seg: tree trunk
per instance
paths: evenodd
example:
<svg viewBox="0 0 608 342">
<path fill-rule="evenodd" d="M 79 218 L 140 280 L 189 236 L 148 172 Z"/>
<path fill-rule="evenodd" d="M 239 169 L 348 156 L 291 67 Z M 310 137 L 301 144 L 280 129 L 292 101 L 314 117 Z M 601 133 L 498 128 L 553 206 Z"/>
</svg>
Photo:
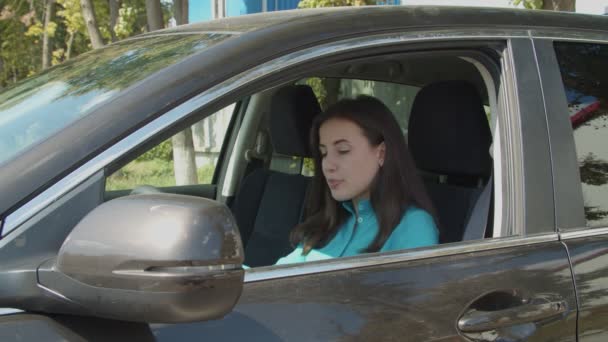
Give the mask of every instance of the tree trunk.
<svg viewBox="0 0 608 342">
<path fill-rule="evenodd" d="M 544 0 L 543 5 L 543 9 L 547 10 L 560 11 L 567 11 L 574 12 L 575 10 L 575 0 Z"/>
<path fill-rule="evenodd" d="M 69 60 L 71 57 L 72 50 L 74 39 L 75 33 L 70 31 L 68 40 L 66 44 L 67 45 L 66 60 Z"/>
<path fill-rule="evenodd" d="M 173 150 L 174 170 L 176 185 L 190 185 L 198 183 L 195 160 L 195 155 L 193 146 L 192 131 L 190 127 L 172 137 Z"/>
<path fill-rule="evenodd" d="M 43 30 L 43 34 L 42 61 L 42 70 L 49 68 L 51 65 L 51 53 L 53 49 L 51 38 L 50 40 L 48 29 L 50 24 L 53 19 L 54 13 L 54 8 L 55 0 L 47 0 L 45 7 L 44 23 Z"/>
<path fill-rule="evenodd" d="M 80 0 L 82 11 L 84 21 L 88 31 L 92 47 L 96 49 L 103 47 L 104 43 L 100 32 L 97 23 L 93 5 L 91 0 Z"/>
<path fill-rule="evenodd" d="M 111 36 L 112 43 L 118 40 L 115 31 L 115 27 L 117 23 L 119 14 L 119 9 L 120 7 L 119 0 L 108 0 L 109 4 L 110 16 L 110 27 L 109 29 Z"/>
<path fill-rule="evenodd" d="M 322 104 L 322 108 L 326 108 L 331 105 L 337 102 L 339 93 L 340 85 L 340 80 L 333 78 L 326 78 L 322 80 L 322 85 L 326 92 L 326 97 Z"/>
<path fill-rule="evenodd" d="M 160 0 L 146 0 L 146 8 L 148 28 L 149 31 L 153 31 L 158 30 L 163 28 L 163 18 Z"/>
<path fill-rule="evenodd" d="M 173 146 L 174 166 L 176 185 L 185 185 L 198 183 L 197 175 L 196 171 L 195 154 L 192 129 L 190 127 L 175 135 L 172 139 Z M 188 0 L 174 0 L 174 9 L 177 25 L 188 24 Z"/>
<path fill-rule="evenodd" d="M 188 22 L 189 7 L 188 0 L 174 0 L 174 6 L 175 18 L 178 26 L 179 25 L 187 24 Z"/>
<path fill-rule="evenodd" d="M 212 0 L 212 17 L 213 19 L 217 19 L 226 17 L 226 5 L 225 0 Z"/>
</svg>

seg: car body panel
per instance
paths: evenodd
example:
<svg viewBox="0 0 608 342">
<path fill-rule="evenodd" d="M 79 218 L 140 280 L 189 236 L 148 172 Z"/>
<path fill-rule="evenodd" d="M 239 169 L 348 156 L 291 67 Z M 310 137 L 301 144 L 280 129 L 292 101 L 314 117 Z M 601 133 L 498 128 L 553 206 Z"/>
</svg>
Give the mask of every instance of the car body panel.
<svg viewBox="0 0 608 342">
<path fill-rule="evenodd" d="M 555 319 L 535 324 L 518 326 L 499 332 L 499 336 L 513 336 L 528 337 L 532 341 L 574 341 L 576 337 L 576 301 L 565 249 L 562 244 L 555 240 L 521 247 L 505 248 L 387 264 L 376 267 L 367 267 L 246 283 L 241 298 L 233 311 L 222 319 L 208 322 L 175 324 L 154 324 L 149 327 L 151 334 L 147 334 L 146 328 L 139 325 L 116 322 L 113 327 L 118 336 L 139 336 L 146 341 L 152 334 L 158 342 L 191 339 L 267 341 L 354 340 L 466 341 L 457 328 L 457 321 L 464 311 L 482 296 L 491 293 L 515 293 L 515 297 L 524 299 L 541 298 L 548 300 L 563 300 L 567 306 L 567 312 Z M 98 324 L 110 326 L 107 320 L 54 315 L 47 317 L 24 314 L 11 315 L 0 318 L 0 336 L 12 336 L 25 327 L 38 330 L 37 339 L 53 340 L 62 337 L 71 341 L 76 334 L 97 338 L 108 334 L 92 328 Z M 45 321 L 47 325 L 43 330 L 38 326 Z"/>
<path fill-rule="evenodd" d="M 576 287 L 579 309 L 579 317 L 578 328 L 580 341 L 602 341 L 608 339 L 608 331 L 606 331 L 606 315 L 608 311 L 608 266 L 608 233 L 605 228 L 594 232 L 582 231 L 561 234 L 567 246 L 572 265 Z"/>
</svg>

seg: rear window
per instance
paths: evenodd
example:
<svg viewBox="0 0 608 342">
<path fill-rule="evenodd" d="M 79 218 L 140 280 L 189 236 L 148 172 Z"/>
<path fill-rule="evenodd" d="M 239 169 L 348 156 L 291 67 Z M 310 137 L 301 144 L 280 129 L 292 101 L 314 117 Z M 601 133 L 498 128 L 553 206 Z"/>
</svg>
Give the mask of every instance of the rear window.
<svg viewBox="0 0 608 342">
<path fill-rule="evenodd" d="M 52 68 L 22 82 L 0 93 L 0 165 L 29 147 L 42 141 L 78 119 L 88 114 L 95 107 L 111 99 L 124 89 L 160 70 L 229 37 L 229 34 L 213 34 L 170 35 L 154 36 L 124 41 L 91 52 Z"/>
<path fill-rule="evenodd" d="M 607 66 L 608 56 L 608 44 L 556 42 L 554 46 L 559 64 L 568 105 L 569 118 L 572 126 L 580 174 L 580 182 L 583 194 L 586 223 L 588 227 L 608 227 L 608 70 Z"/>
</svg>

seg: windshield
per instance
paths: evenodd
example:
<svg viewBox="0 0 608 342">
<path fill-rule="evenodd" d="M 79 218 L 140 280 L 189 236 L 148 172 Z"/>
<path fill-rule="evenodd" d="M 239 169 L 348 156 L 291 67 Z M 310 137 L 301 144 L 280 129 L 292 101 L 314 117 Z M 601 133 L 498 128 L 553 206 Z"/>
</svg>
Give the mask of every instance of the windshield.
<svg viewBox="0 0 608 342">
<path fill-rule="evenodd" d="M 86 54 L 50 69 L 24 81 L 0 93 L 0 164 L 17 155 L 30 146 L 40 142 L 90 112 L 92 108 L 112 98 L 122 90 L 152 74 L 230 36 L 229 34 L 212 34 L 171 35 L 153 36 L 120 42 Z"/>
</svg>

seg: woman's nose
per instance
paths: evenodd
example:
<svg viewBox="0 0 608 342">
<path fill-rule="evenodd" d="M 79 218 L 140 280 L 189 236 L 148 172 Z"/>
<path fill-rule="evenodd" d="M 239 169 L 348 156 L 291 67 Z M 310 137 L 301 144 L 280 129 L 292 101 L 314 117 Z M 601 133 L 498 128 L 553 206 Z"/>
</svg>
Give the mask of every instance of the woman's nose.
<svg viewBox="0 0 608 342">
<path fill-rule="evenodd" d="M 328 156 L 326 156 L 322 164 L 323 170 L 327 173 L 333 172 L 336 170 L 337 166 L 337 164 Z"/>
</svg>

